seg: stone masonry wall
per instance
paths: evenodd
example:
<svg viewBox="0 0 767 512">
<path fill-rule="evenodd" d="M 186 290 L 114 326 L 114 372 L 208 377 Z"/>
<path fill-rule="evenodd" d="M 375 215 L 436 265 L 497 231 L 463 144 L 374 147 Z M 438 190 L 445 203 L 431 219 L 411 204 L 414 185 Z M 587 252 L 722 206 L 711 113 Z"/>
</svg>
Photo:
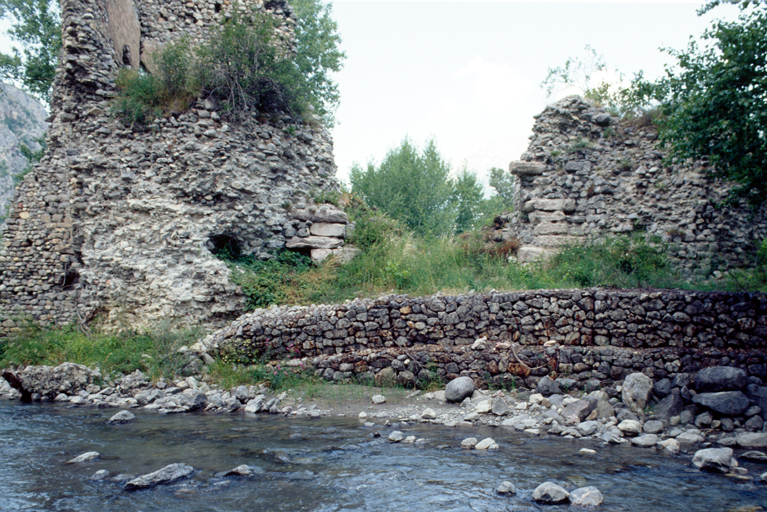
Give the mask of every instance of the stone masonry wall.
<svg viewBox="0 0 767 512">
<path fill-rule="evenodd" d="M 119 67 L 146 65 L 152 52 L 171 39 L 185 35 L 198 42 L 235 8 L 258 8 L 284 18 L 288 36 L 295 19 L 289 5 L 281 1 L 239 2 L 198 0 L 157 2 L 122 0 L 62 0 L 63 49 L 55 83 L 48 153 L 17 189 L 0 247 L 0 336 L 16 329 L 17 317 L 30 316 L 41 323 L 85 322 L 101 312 L 109 322 L 138 325 L 165 318 L 219 325 L 242 312 L 244 300 L 239 288 L 229 281 L 229 269 L 210 252 L 223 246 L 264 257 L 295 239 L 293 244 L 311 250 L 312 243 L 302 245 L 295 240 L 311 238 L 310 225 L 327 219 L 313 215 L 312 193 L 337 188 L 330 135 L 318 122 L 307 123 L 284 115 L 255 116 L 234 124 L 212 104 L 200 101 L 190 111 L 161 117 L 145 130 L 128 126 L 111 114 L 111 102 L 117 93 L 114 81 Z M 343 234 L 332 240 L 320 240 L 320 247 L 336 248 L 343 244 Z M 329 222 L 344 225 L 347 220 L 331 214 Z"/>
<path fill-rule="evenodd" d="M 193 347 L 200 352 L 227 354 L 239 361 L 252 361 L 264 358 L 312 365 L 328 379 L 343 380 L 359 377 L 380 380 L 383 375 L 409 385 L 438 376 L 446 380 L 465 374 L 486 385 L 523 384 L 533 389 L 543 375 L 564 377 L 573 388 L 605 387 L 637 370 L 659 379 L 718 365 L 740 366 L 761 383 L 767 376 L 767 294 L 587 289 L 582 290 L 552 290 L 413 298 L 406 296 L 388 296 L 331 306 L 269 308 L 245 315 Z"/>
<path fill-rule="evenodd" d="M 659 236 L 670 245 L 671 255 L 688 273 L 709 277 L 713 271 L 746 264 L 755 253 L 755 243 L 767 237 L 767 208 L 754 213 L 743 207 L 717 207 L 727 197 L 728 184 L 710 179 L 706 172 L 706 162 L 694 162 L 687 166 L 663 163 L 667 154 L 657 141 L 657 132 L 651 124 L 621 121 L 578 97 L 568 97 L 547 108 L 537 116 L 530 145 L 519 161 L 510 163 L 510 172 L 518 177 L 517 214 L 511 215 L 507 237 L 516 236 L 523 244 L 519 254 L 521 261 L 528 261 L 565 243 L 583 241 L 590 237 L 641 232 Z"/>
</svg>

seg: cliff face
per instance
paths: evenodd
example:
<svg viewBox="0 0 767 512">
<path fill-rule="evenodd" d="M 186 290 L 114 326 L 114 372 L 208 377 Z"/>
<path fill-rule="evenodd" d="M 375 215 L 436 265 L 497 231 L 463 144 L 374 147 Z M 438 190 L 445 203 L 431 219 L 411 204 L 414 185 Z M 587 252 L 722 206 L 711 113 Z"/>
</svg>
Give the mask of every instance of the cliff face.
<svg viewBox="0 0 767 512">
<path fill-rule="evenodd" d="M 19 148 L 21 144 L 25 144 L 33 151 L 39 150 L 40 145 L 36 140 L 45 134 L 47 127 L 45 120 L 47 114 L 44 108 L 35 98 L 11 85 L 0 83 L 0 218 L 5 214 L 14 193 L 14 177 L 18 176 L 28 165 L 27 159 L 23 156 Z"/>
<path fill-rule="evenodd" d="M 310 213 L 312 192 L 337 188 L 330 135 L 318 124 L 303 124 L 283 114 L 232 122 L 212 105 L 199 101 L 190 111 L 161 118 L 145 131 L 127 127 L 109 111 L 116 92 L 114 78 L 122 65 L 138 66 L 147 53 L 181 34 L 202 42 L 213 26 L 232 14 L 233 4 L 202 0 L 157 2 L 121 0 L 66 0 L 62 1 L 63 53 L 55 84 L 48 154 L 20 185 L 9 215 L 4 248 L 0 247 L 0 320 L 6 333 L 15 329 L 15 316 L 29 316 L 43 323 L 85 322 L 99 314 L 109 322 L 139 325 L 166 318 L 217 325 L 241 313 L 245 302 L 239 288 L 229 281 L 229 269 L 210 253 L 223 244 L 245 254 L 264 255 L 290 244 L 311 249 L 312 245 L 296 245 L 294 238 L 309 238 Z M 291 20 L 292 12 L 287 4 L 271 1 L 267 5 L 247 1 L 249 5 Z M 320 241 L 338 248 L 343 240 Z"/>
<path fill-rule="evenodd" d="M 668 165 L 664 159 L 668 155 L 657 141 L 657 133 L 651 123 L 621 121 L 578 97 L 568 97 L 546 108 L 536 119 L 530 145 L 519 161 L 510 163 L 510 171 L 518 177 L 517 214 L 512 216 L 508 236 L 517 236 L 523 244 L 519 259 L 527 261 L 566 243 L 583 241 L 591 237 L 639 232 L 657 235 L 669 244 L 670 254 L 689 274 L 697 273 L 706 278 L 714 270 L 745 264 L 754 252 L 755 243 L 767 237 L 767 214 L 764 207 L 756 214 L 745 207 L 719 207 L 730 189 L 728 184 L 709 178 L 705 162 Z"/>
</svg>

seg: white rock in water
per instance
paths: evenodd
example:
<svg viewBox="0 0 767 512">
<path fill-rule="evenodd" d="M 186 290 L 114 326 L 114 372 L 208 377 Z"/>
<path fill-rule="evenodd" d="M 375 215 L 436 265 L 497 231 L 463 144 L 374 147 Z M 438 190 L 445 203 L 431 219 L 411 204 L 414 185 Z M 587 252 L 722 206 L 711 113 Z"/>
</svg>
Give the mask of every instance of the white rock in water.
<svg viewBox="0 0 767 512">
<path fill-rule="evenodd" d="M 109 476 L 110 475 L 109 471 L 103 469 L 95 472 L 90 478 L 90 480 L 99 481 L 103 480 Z"/>
<path fill-rule="evenodd" d="M 124 487 L 127 490 L 133 490 L 142 489 L 162 484 L 168 484 L 190 475 L 194 472 L 194 468 L 186 464 L 175 463 L 167 466 L 157 471 L 136 478 L 126 483 Z"/>
<path fill-rule="evenodd" d="M 576 489 L 570 493 L 569 498 L 572 505 L 581 506 L 586 506 L 595 507 L 600 505 L 603 501 L 603 494 L 595 487 L 589 486 Z"/>
<path fill-rule="evenodd" d="M 389 434 L 388 439 L 390 442 L 395 443 L 402 441 L 404 437 L 403 433 L 399 431 L 394 431 Z"/>
<path fill-rule="evenodd" d="M 436 419 L 436 414 L 434 410 L 430 408 L 426 408 L 422 414 L 420 418 L 428 420 L 435 419 Z"/>
<path fill-rule="evenodd" d="M 112 424 L 121 424 L 130 422 L 135 419 L 135 415 L 130 412 L 126 410 L 124 410 L 117 413 L 110 418 L 107 423 L 111 425 Z"/>
<path fill-rule="evenodd" d="M 656 445 L 658 441 L 658 437 L 654 434 L 645 434 L 632 439 L 631 443 L 637 446 L 644 447 L 651 447 Z"/>
<path fill-rule="evenodd" d="M 361 419 L 366 419 L 368 416 L 366 412 L 362 411 L 363 412 L 360 412 L 358 416 L 360 420 Z"/>
<path fill-rule="evenodd" d="M 253 467 L 243 464 L 225 473 L 224 476 L 251 476 L 255 474 L 263 473 L 262 469 L 258 467 Z"/>
<path fill-rule="evenodd" d="M 491 438 L 486 438 L 479 442 L 475 445 L 475 449 L 480 450 L 486 450 L 490 448 L 491 446 L 496 444 L 494 440 Z"/>
<path fill-rule="evenodd" d="M 97 459 L 101 456 L 99 452 L 91 451 L 92 452 L 87 452 L 80 455 L 68 461 L 67 460 L 67 464 L 79 463 L 93 460 Z"/>
<path fill-rule="evenodd" d="M 536 488 L 533 493 L 533 500 L 544 503 L 561 503 L 568 500 L 569 494 L 564 488 L 551 482 L 545 482 Z"/>
<path fill-rule="evenodd" d="M 707 449 L 699 450 L 694 454 L 692 463 L 696 468 L 700 469 L 717 471 L 725 473 L 729 471 L 732 467 L 737 465 L 733 458 L 733 450 L 730 448 L 711 448 Z"/>
<path fill-rule="evenodd" d="M 478 441 L 476 438 L 472 437 L 464 439 L 461 443 L 461 447 L 469 449 L 473 448 L 477 445 Z"/>
<path fill-rule="evenodd" d="M 595 455 L 596 453 L 596 451 L 592 449 L 585 448 L 581 448 L 579 451 L 579 453 L 581 453 L 591 455 Z"/>
<path fill-rule="evenodd" d="M 660 447 L 667 453 L 671 455 L 675 455 L 679 453 L 680 449 L 679 444 L 676 439 L 666 439 L 666 440 L 659 442 L 658 445 Z"/>
<path fill-rule="evenodd" d="M 495 491 L 499 494 L 505 494 L 512 495 L 516 494 L 516 489 L 513 483 L 508 481 L 503 481 Z"/>
<path fill-rule="evenodd" d="M 382 395 L 374 395 L 371 399 L 372 403 L 375 404 L 382 404 L 386 402 L 386 397 Z"/>
</svg>

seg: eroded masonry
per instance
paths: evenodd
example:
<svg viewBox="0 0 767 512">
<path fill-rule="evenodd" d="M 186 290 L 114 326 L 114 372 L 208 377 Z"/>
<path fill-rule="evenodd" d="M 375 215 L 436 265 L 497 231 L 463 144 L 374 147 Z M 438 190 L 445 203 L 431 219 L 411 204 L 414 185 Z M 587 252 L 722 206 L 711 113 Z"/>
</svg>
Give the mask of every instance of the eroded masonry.
<svg viewBox="0 0 767 512">
<path fill-rule="evenodd" d="M 200 101 L 189 111 L 160 118 L 145 130 L 129 127 L 110 113 L 111 102 L 116 95 L 115 77 L 122 66 L 151 68 L 150 54 L 182 34 L 199 43 L 235 9 L 256 8 L 288 21 L 281 25 L 289 37 L 296 18 L 286 1 L 251 2 L 207 1 L 62 0 L 63 50 L 54 88 L 48 154 L 20 186 L 13 201 L 0 249 L 0 332 L 12 332 L 20 317 L 31 317 L 40 323 L 83 323 L 100 313 L 111 322 L 135 325 L 166 319 L 219 324 L 243 312 L 243 295 L 229 279 L 230 270 L 211 253 L 223 247 L 239 253 L 260 255 L 287 246 L 322 256 L 342 248 L 347 221 L 344 213 L 328 207 L 312 206 L 311 194 L 337 188 L 331 138 L 319 122 L 309 124 L 285 115 L 252 116 L 234 124 L 212 104 Z"/>
</svg>

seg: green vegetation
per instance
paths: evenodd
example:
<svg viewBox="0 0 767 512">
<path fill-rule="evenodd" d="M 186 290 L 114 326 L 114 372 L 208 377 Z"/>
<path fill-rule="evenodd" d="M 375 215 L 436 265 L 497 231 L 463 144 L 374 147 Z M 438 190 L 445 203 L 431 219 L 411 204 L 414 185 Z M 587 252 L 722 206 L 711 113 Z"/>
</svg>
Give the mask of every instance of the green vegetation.
<svg viewBox="0 0 767 512">
<path fill-rule="evenodd" d="M 335 32 L 335 24 L 330 17 L 329 6 L 323 6 L 315 0 L 302 0 L 296 5 L 301 17 L 296 30 L 296 54 L 289 52 L 290 43 L 280 31 L 280 19 L 258 11 L 245 14 L 238 13 L 216 30 L 207 42 L 195 47 L 185 37 L 169 44 L 152 56 L 152 73 L 123 69 L 117 81 L 120 94 L 115 103 L 115 110 L 126 118 L 126 122 L 145 124 L 163 113 L 186 111 L 199 98 L 214 100 L 235 119 L 250 114 L 267 115 L 284 112 L 296 118 L 315 112 L 332 125 L 332 112 L 338 103 L 338 89 L 329 76 L 329 71 L 339 71 L 344 54 L 336 48 L 340 40 Z"/>
<path fill-rule="evenodd" d="M 504 205 L 500 200 L 484 200 L 482 192 L 482 187 L 474 173 L 464 169 L 455 178 L 451 177 L 451 169 L 438 152 L 435 141 L 431 139 L 420 152 L 406 137 L 398 148 L 389 151 L 379 167 L 370 162 L 365 170 L 356 163 L 351 170 L 350 177 L 353 192 L 369 205 L 401 223 L 419 237 L 440 237 L 468 231 L 503 211 Z"/>
<path fill-rule="evenodd" d="M 20 46 L 14 46 L 10 54 L 0 53 L 0 75 L 3 81 L 14 81 L 20 83 L 23 88 L 37 95 L 45 101 L 50 103 L 50 95 L 62 42 L 58 0 L 0 0 L 0 18 L 11 22 L 11 27 L 6 34 Z"/>
<path fill-rule="evenodd" d="M 142 332 L 127 330 L 117 333 L 95 332 L 86 334 L 72 326 L 44 328 L 30 323 L 25 325 L 15 337 L 0 344 L 0 368 L 16 365 L 57 365 L 63 362 L 72 362 L 100 368 L 103 375 L 122 373 L 127 374 L 139 369 L 153 379 L 169 378 L 175 375 L 183 375 L 188 358 L 178 351 L 181 346 L 193 344 L 203 333 L 198 329 L 176 329 L 164 324 L 156 326 L 152 331 Z"/>
</svg>

